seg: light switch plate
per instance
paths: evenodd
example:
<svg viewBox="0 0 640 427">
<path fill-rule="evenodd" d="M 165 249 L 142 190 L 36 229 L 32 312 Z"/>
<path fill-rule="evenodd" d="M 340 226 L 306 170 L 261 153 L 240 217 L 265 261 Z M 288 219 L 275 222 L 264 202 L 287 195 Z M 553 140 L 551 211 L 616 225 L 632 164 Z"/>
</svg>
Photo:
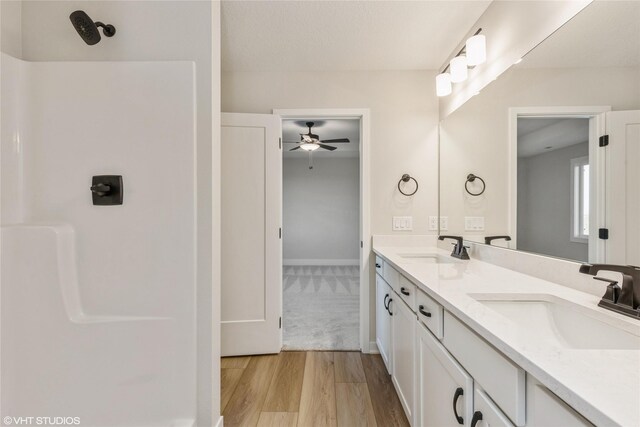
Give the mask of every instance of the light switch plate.
<svg viewBox="0 0 640 427">
<path fill-rule="evenodd" d="M 445 217 L 440 217 L 440 231 L 447 231 L 448 229 L 448 217 L 444 216 Z"/>
<path fill-rule="evenodd" d="M 481 231 L 485 230 L 484 217 L 465 217 L 465 231 Z"/>
<path fill-rule="evenodd" d="M 436 216 L 429 216 L 429 224 L 428 222 L 429 230 L 432 231 L 437 231 L 438 229 L 438 217 Z"/>
<path fill-rule="evenodd" d="M 412 231 L 412 216 L 394 216 L 392 222 L 392 231 Z"/>
</svg>

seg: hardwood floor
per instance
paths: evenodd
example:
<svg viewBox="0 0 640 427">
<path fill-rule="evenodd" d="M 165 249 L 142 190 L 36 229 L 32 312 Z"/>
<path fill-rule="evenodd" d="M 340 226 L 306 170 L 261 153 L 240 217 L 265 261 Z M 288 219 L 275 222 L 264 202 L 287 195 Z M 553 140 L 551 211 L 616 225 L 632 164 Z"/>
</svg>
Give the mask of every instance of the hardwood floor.
<svg viewBox="0 0 640 427">
<path fill-rule="evenodd" d="M 221 363 L 222 371 L 221 376 L 222 390 L 221 407 L 225 426 L 289 426 L 310 427 L 331 426 L 346 427 L 357 426 L 402 427 L 409 425 L 380 355 L 367 355 L 356 352 L 283 352 L 275 355 L 223 358 Z"/>
</svg>

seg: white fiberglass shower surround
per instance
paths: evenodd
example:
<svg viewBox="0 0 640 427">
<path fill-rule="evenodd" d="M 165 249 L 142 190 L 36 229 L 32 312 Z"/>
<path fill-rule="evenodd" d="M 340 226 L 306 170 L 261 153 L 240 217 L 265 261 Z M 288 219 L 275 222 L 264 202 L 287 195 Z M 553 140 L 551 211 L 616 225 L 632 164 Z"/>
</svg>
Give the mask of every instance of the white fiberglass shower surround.
<svg viewBox="0 0 640 427">
<path fill-rule="evenodd" d="M 194 426 L 196 417 L 196 120 L 195 68 L 193 62 L 25 62 L 2 53 L 1 216 L 1 408 L 3 417 L 55 416 L 78 417 L 82 426 Z M 121 174 L 124 192 L 123 205 L 97 206 L 92 203 L 92 176 Z"/>
</svg>

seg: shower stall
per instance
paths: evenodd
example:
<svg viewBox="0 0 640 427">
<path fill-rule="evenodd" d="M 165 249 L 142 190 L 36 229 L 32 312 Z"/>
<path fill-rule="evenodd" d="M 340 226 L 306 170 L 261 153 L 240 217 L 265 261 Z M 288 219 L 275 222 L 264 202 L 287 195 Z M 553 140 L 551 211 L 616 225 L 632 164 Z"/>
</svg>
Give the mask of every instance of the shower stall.
<svg viewBox="0 0 640 427">
<path fill-rule="evenodd" d="M 62 417 L 89 426 L 195 426 L 197 417 L 212 417 L 211 407 L 199 407 L 198 387 L 212 380 L 198 378 L 199 361 L 198 304 L 211 304 L 211 299 L 198 301 L 199 202 L 197 197 L 206 183 L 199 182 L 197 166 L 202 164 L 198 111 L 203 101 L 198 94 L 197 62 L 188 60 L 113 60 L 119 37 L 128 37 L 122 23 L 114 38 L 86 47 L 67 18 L 80 2 L 42 2 L 42 8 L 67 8 L 52 34 L 75 44 L 88 59 L 98 55 L 94 49 L 105 49 L 100 60 L 26 61 L 5 53 L 1 53 L 0 203 L 0 425 L 18 424 L 25 417 Z M 106 23 L 127 8 L 147 8 L 153 3 L 124 5 L 120 2 L 81 2 L 107 11 Z M 185 8 L 203 9 L 199 2 L 157 2 L 165 15 L 174 17 Z"/>
</svg>

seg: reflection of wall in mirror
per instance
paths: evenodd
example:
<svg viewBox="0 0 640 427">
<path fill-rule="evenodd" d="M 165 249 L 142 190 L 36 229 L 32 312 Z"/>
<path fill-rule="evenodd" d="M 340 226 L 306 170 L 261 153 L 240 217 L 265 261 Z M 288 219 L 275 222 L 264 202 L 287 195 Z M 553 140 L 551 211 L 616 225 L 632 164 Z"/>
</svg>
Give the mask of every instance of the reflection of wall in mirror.
<svg viewBox="0 0 640 427">
<path fill-rule="evenodd" d="M 528 157 L 518 158 L 518 188 L 517 249 L 532 252 L 581 261 L 588 262 L 588 243 L 571 241 L 571 176 L 570 165 L 572 159 L 589 155 L 588 141 L 559 149 Z"/>
<path fill-rule="evenodd" d="M 441 176 L 440 215 L 449 217 L 449 232 L 453 234 L 476 235 L 504 234 L 509 232 L 509 164 L 508 111 L 510 107 L 551 106 L 611 106 L 613 110 L 640 109 L 640 66 L 630 67 L 533 69 L 514 67 L 441 122 L 440 138 Z M 471 172 L 483 177 L 487 184 L 487 191 L 479 198 L 468 197 L 464 191 L 464 178 Z M 480 232 L 466 232 L 464 226 L 464 216 L 485 216 L 485 230 Z"/>
</svg>

